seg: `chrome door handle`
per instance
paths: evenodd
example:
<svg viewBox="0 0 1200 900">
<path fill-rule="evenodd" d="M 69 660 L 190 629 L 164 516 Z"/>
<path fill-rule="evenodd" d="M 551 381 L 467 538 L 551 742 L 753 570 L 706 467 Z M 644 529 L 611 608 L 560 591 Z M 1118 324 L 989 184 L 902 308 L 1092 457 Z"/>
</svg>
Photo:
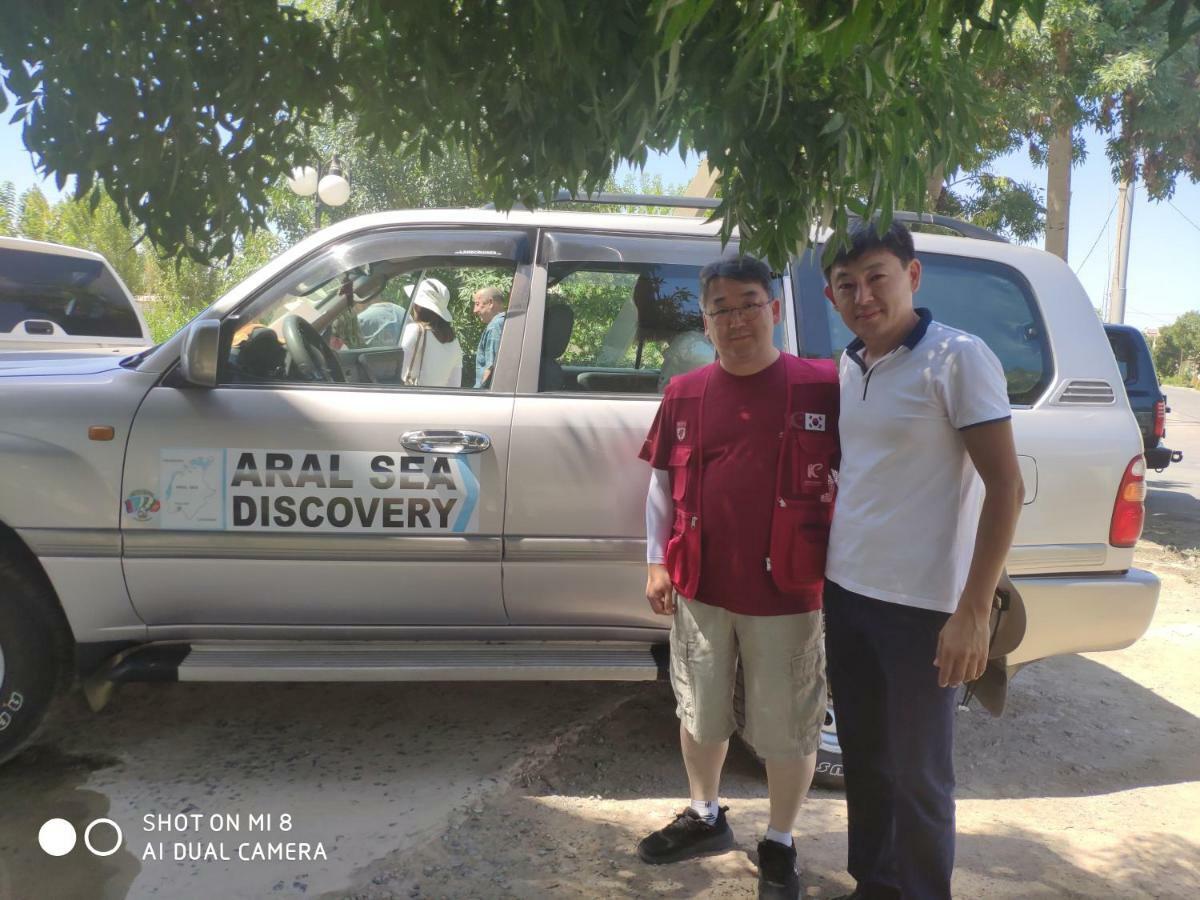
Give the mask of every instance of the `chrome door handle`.
<svg viewBox="0 0 1200 900">
<path fill-rule="evenodd" d="M 402 447 L 413 452 L 440 454 L 471 454 L 484 452 L 491 447 L 490 436 L 479 432 L 460 430 L 431 430 L 429 431 L 413 431 L 402 433 L 400 440 Z"/>
</svg>

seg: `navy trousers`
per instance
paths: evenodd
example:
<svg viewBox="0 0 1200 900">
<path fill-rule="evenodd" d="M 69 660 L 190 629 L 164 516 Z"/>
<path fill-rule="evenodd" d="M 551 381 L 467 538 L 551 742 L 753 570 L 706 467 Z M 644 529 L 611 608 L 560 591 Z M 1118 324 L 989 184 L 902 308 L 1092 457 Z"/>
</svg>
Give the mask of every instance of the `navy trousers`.
<svg viewBox="0 0 1200 900">
<path fill-rule="evenodd" d="M 938 687 L 935 660 L 938 635 L 949 615 L 863 597 L 827 580 L 824 596 L 828 672 L 843 760 L 848 816 L 848 871 L 868 900 L 945 900 L 950 897 L 955 835 L 953 748 L 955 689 Z"/>
</svg>

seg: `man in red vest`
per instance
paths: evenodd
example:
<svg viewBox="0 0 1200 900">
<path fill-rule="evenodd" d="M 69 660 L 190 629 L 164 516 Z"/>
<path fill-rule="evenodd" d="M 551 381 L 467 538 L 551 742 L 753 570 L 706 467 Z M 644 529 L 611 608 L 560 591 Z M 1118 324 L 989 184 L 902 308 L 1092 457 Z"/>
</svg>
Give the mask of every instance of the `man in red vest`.
<svg viewBox="0 0 1200 900">
<path fill-rule="evenodd" d="M 803 360 L 779 350 L 772 339 L 782 315 L 770 270 L 759 260 L 740 256 L 709 264 L 700 273 L 705 332 L 715 347 L 719 361 L 671 380 L 640 456 L 653 466 L 647 505 L 648 573 L 646 596 L 654 612 L 671 616 L 671 673 L 691 802 L 670 824 L 639 842 L 638 855 L 648 863 L 667 863 L 730 849 L 735 841 L 718 798 L 719 778 L 734 725 L 734 688 L 739 661 L 745 685 L 745 736 L 767 763 L 770 825 L 759 846 L 759 897 L 795 898 L 800 894 L 792 829 L 812 778 L 826 698 L 820 612 L 827 540 L 835 492 L 832 470 L 838 463 L 838 389 L 836 368 L 830 360 Z"/>
</svg>

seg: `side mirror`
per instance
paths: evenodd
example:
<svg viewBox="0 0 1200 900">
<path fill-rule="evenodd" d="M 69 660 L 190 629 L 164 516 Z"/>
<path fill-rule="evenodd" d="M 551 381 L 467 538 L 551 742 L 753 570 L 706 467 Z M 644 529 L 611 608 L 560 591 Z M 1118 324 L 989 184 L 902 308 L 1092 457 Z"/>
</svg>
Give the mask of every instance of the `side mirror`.
<svg viewBox="0 0 1200 900">
<path fill-rule="evenodd" d="M 202 387 L 216 387 L 221 327 L 220 321 L 215 319 L 205 319 L 193 323 L 185 336 L 180 366 L 182 376 L 188 383 Z"/>
</svg>

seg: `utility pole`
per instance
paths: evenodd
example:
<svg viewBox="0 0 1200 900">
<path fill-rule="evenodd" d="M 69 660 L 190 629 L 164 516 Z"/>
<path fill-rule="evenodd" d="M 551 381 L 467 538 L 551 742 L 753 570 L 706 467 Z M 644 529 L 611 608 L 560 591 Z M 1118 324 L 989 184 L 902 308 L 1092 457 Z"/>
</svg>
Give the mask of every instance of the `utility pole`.
<svg viewBox="0 0 1200 900">
<path fill-rule="evenodd" d="M 1068 261 L 1069 227 L 1073 154 L 1073 119 L 1074 102 L 1073 95 L 1068 99 L 1060 98 L 1054 102 L 1052 114 L 1054 129 L 1049 141 L 1047 161 L 1046 218 L 1045 250 L 1064 260 Z M 1070 31 L 1062 31 L 1050 35 L 1055 51 L 1057 74 L 1064 79 L 1068 76 L 1072 58 L 1072 35 Z"/>
<path fill-rule="evenodd" d="M 1129 251 L 1136 181 L 1128 176 L 1121 181 L 1119 188 L 1117 218 L 1117 232 L 1115 242 L 1115 263 L 1112 274 L 1108 320 L 1110 323 L 1123 324 L 1125 315 Z"/>
</svg>

